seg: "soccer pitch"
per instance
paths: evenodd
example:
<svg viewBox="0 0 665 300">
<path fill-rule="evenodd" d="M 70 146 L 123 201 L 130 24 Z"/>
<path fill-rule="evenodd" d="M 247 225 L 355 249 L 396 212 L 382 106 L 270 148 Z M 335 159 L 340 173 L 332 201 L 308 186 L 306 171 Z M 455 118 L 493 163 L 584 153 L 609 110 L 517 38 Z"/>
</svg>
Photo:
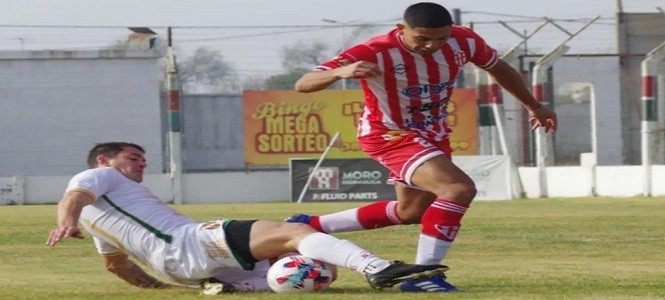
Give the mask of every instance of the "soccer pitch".
<svg viewBox="0 0 665 300">
<path fill-rule="evenodd" d="M 576 199 L 540 199 L 474 203 L 463 221 L 463 227 L 445 263 L 451 268 L 447 273 L 450 281 L 465 291 L 457 294 L 401 294 L 397 287 L 380 291 L 370 289 L 361 275 L 341 268 L 339 278 L 326 292 L 316 294 L 243 293 L 223 296 L 227 299 L 442 299 L 665 299 L 665 198 L 580 198 Z M 31 205 L 27 206 L 0 206 L 0 299 L 197 299 L 206 298 L 194 290 L 146 290 L 130 286 L 104 269 L 101 258 L 96 252 L 88 235 L 84 240 L 67 239 L 52 249 L 43 245 L 49 231 L 56 225 L 56 205 Z M 358 206 L 364 203 L 263 203 L 257 204 L 181 205 L 174 208 L 201 221 L 226 218 L 280 220 L 296 212 L 319 214 Z M 336 235 L 350 240 L 388 259 L 397 259 L 413 262 L 419 226 L 412 225 Z"/>
</svg>

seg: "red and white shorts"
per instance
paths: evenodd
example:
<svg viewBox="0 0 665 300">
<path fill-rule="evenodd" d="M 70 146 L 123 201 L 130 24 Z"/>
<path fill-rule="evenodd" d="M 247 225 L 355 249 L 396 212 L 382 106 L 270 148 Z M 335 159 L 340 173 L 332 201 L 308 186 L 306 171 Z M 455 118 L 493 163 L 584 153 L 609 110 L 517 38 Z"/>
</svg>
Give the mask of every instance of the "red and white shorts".
<svg viewBox="0 0 665 300">
<path fill-rule="evenodd" d="M 383 165 L 390 170 L 388 183 L 392 183 L 399 182 L 408 186 L 416 187 L 411 182 L 411 178 L 416 169 L 427 160 L 440 155 L 445 155 L 450 159 L 452 150 L 451 151 L 449 139 L 445 138 L 440 141 L 433 141 L 414 131 L 389 131 L 382 134 L 372 134 L 365 136 L 359 137 L 358 141 L 361 147 L 370 157 Z"/>
</svg>

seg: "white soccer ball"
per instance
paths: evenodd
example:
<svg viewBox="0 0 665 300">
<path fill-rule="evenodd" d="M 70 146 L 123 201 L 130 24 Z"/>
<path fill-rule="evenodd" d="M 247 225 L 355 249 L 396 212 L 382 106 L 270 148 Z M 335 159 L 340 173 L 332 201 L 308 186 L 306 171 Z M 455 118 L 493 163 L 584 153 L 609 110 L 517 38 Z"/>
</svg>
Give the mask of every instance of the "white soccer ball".
<svg viewBox="0 0 665 300">
<path fill-rule="evenodd" d="M 297 293 L 323 291 L 329 286 L 333 278 L 332 268 L 327 264 L 321 261 L 300 255 L 291 255 L 280 259 L 271 266 L 267 274 L 267 281 L 272 290 L 279 293 Z"/>
</svg>

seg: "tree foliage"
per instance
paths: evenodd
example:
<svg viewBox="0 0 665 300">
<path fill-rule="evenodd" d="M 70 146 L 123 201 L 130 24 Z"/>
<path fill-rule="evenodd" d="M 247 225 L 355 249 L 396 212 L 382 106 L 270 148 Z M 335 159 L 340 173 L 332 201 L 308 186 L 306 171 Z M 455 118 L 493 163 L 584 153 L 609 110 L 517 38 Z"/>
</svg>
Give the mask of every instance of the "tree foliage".
<svg viewBox="0 0 665 300">
<path fill-rule="evenodd" d="M 266 81 L 268 89 L 293 89 L 295 83 L 302 75 L 346 49 L 348 46 L 357 42 L 355 37 L 361 36 L 363 34 L 371 31 L 373 27 L 365 24 L 360 24 L 355 26 L 352 32 L 343 38 L 340 43 L 332 46 L 320 41 L 315 41 L 310 44 L 299 41 L 290 46 L 284 46 L 282 49 L 282 65 L 286 72 L 282 74 L 271 76 Z M 346 80 L 347 88 L 359 88 L 357 80 Z M 337 82 L 331 88 L 342 88 L 341 82 Z"/>
<path fill-rule="evenodd" d="M 311 45 L 305 45 L 303 41 L 298 41 L 297 43 L 291 46 L 284 46 L 282 49 L 282 65 L 286 71 L 290 71 L 300 69 L 312 69 L 324 61 L 330 58 L 329 53 L 330 47 L 325 43 L 318 41 L 313 42 Z"/>
<path fill-rule="evenodd" d="M 295 82 L 306 73 L 311 69 L 297 68 L 288 71 L 285 73 L 269 77 L 266 81 L 268 90 L 290 90 L 294 89 Z"/>
<path fill-rule="evenodd" d="M 183 91 L 190 93 L 236 93 L 240 91 L 239 80 L 233 65 L 225 60 L 223 55 L 219 51 L 211 50 L 205 47 L 201 47 L 196 50 L 192 56 L 183 61 L 178 63 L 178 71 Z"/>
</svg>

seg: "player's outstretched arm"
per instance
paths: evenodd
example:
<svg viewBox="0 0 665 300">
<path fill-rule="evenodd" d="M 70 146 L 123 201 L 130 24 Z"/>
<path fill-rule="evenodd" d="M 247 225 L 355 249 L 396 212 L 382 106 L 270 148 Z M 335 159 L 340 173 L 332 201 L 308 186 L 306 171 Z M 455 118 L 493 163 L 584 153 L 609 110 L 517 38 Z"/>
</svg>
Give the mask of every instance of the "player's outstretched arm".
<svg viewBox="0 0 665 300">
<path fill-rule="evenodd" d="M 556 113 L 541 104 L 532 96 L 519 73 L 507 63 L 499 58 L 496 64 L 487 70 L 495 80 L 495 81 L 520 101 L 530 114 L 530 120 L 532 123 L 532 130 L 542 126 L 546 132 L 557 130 L 557 118 Z"/>
<path fill-rule="evenodd" d="M 143 288 L 165 288 L 176 287 L 176 286 L 165 283 L 153 277 L 148 274 L 136 264 L 127 258 L 127 255 L 123 254 L 115 254 L 111 255 L 104 255 L 105 268 L 112 273 L 116 274 L 120 278 L 132 285 Z"/>
<path fill-rule="evenodd" d="M 63 239 L 69 237 L 80 239 L 84 238 L 83 234 L 78 228 L 78 222 L 82 208 L 94 201 L 93 197 L 87 193 L 79 191 L 70 191 L 66 193 L 58 204 L 58 227 L 51 231 L 47 241 L 45 245 L 53 246 Z"/>
<path fill-rule="evenodd" d="M 335 82 L 341 79 L 358 78 L 369 78 L 378 76 L 382 73 L 377 64 L 364 61 L 360 61 L 334 69 L 321 71 L 313 71 L 305 74 L 296 82 L 295 87 L 296 91 L 306 93 L 319 91 L 325 89 Z"/>
</svg>

